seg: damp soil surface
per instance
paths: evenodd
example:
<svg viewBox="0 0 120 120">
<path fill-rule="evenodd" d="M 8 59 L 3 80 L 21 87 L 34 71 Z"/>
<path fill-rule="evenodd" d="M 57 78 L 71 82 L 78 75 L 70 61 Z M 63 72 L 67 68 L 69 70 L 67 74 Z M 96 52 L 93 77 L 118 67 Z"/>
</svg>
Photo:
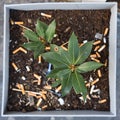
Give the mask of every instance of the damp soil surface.
<svg viewBox="0 0 120 120">
<path fill-rule="evenodd" d="M 109 28 L 110 16 L 111 14 L 109 10 L 84 10 L 86 11 L 80 10 L 54 10 L 24 11 L 10 10 L 10 20 L 17 21 L 23 21 L 23 26 L 27 27 L 35 31 L 35 26 L 37 19 L 38 19 L 48 24 L 55 19 L 57 24 L 56 31 L 57 36 L 55 36 L 52 42 L 58 45 L 62 45 L 63 43 L 67 42 L 72 32 L 74 31 L 78 38 L 79 43 L 83 43 L 84 40 L 90 41 L 93 40 L 97 41 L 99 38 L 101 42 L 99 45 L 94 45 L 91 54 L 97 54 L 94 50 L 96 46 L 100 47 L 104 45 L 106 46 L 100 53 L 99 51 L 100 57 L 96 58 L 106 65 L 99 69 L 101 72 L 101 76 L 98 75 L 98 70 L 90 72 L 83 74 L 86 84 L 92 82 L 98 78 L 100 80 L 94 84 L 94 90 L 98 89 L 98 91 L 91 94 L 90 93 L 92 85 L 88 86 L 89 97 L 84 104 L 82 99 L 81 94 L 76 95 L 73 89 L 71 91 L 66 97 L 61 98 L 61 89 L 59 92 L 55 92 L 56 87 L 46 91 L 43 87 L 46 85 L 51 85 L 54 80 L 46 78 L 46 74 L 48 67 L 48 63 L 42 59 L 42 63 L 38 63 L 38 59 L 34 60 L 32 51 L 27 51 L 27 54 L 21 51 L 20 51 L 13 55 L 13 51 L 21 46 L 23 43 L 28 41 L 23 35 L 23 28 L 17 25 L 10 24 L 10 33 L 9 56 L 9 85 L 7 109 L 9 111 L 21 111 L 23 112 L 41 110 L 87 110 L 106 111 L 110 110 L 109 87 L 108 71 L 109 65 L 108 67 L 109 59 L 108 61 L 109 53 L 108 49 L 109 45 L 109 40 L 108 35 L 109 33 L 105 36 L 106 42 L 101 38 L 98 36 L 97 40 L 95 37 L 96 33 L 103 35 L 106 28 Z M 23 84 L 25 91 L 30 91 L 39 93 L 39 92 L 43 91 L 45 92 L 43 97 L 41 103 L 37 106 L 38 101 L 41 97 L 28 94 L 28 92 L 22 95 L 22 92 L 13 90 L 14 89 L 18 89 L 17 84 Z M 35 79 L 34 74 L 41 75 L 41 83 L 39 86 Z M 46 13 L 52 16 L 51 18 L 45 17 L 46 16 L 41 16 L 41 12 Z M 13 61 L 19 69 L 17 72 L 12 65 Z M 27 71 L 26 66 L 29 66 L 30 71 Z M 98 103 L 102 100 L 106 100 L 102 103 Z M 90 56 L 87 60 L 91 60 Z"/>
</svg>

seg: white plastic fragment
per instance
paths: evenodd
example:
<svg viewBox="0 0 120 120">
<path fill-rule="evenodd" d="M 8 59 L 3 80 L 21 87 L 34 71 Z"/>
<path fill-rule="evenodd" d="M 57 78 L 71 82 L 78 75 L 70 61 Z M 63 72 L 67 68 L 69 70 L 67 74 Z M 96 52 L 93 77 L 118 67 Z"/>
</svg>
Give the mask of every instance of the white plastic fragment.
<svg viewBox="0 0 120 120">
<path fill-rule="evenodd" d="M 90 90 L 90 94 L 92 94 L 95 87 L 95 85 L 92 85 L 91 89 Z"/>
<path fill-rule="evenodd" d="M 29 66 L 26 66 L 26 69 L 29 73 L 30 69 Z"/>
<path fill-rule="evenodd" d="M 93 80 L 92 76 L 90 74 L 89 82 L 92 82 Z"/>
<path fill-rule="evenodd" d="M 23 75 L 21 78 L 22 80 L 26 80 L 26 79 Z"/>
<path fill-rule="evenodd" d="M 60 105 L 64 105 L 64 100 L 61 98 L 58 99 L 58 100 L 60 104 Z"/>
<path fill-rule="evenodd" d="M 97 33 L 95 34 L 95 38 L 101 40 L 103 36 L 103 34 Z"/>
<path fill-rule="evenodd" d="M 103 37 L 103 42 L 106 43 L 106 37 Z"/>
<path fill-rule="evenodd" d="M 88 42 L 89 41 L 85 40 L 83 42 L 84 44 Z"/>
<path fill-rule="evenodd" d="M 98 92 L 99 94 L 100 90 L 101 89 L 94 89 L 93 92 Z"/>
</svg>

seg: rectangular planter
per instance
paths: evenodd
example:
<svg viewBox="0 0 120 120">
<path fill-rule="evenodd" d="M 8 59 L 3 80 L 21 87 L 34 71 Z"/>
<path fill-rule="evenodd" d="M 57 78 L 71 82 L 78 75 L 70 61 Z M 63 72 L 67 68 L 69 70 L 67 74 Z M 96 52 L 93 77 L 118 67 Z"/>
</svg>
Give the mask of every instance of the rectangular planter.
<svg viewBox="0 0 120 120">
<path fill-rule="evenodd" d="M 117 36 L 116 38 L 117 28 L 117 4 L 113 2 L 114 3 L 105 3 L 103 2 L 99 3 L 95 2 L 91 3 L 80 3 L 76 2 L 72 3 L 37 3 L 23 4 L 5 5 L 4 8 L 4 48 L 3 67 L 3 85 L 2 104 L 2 116 L 20 116 L 22 117 L 29 116 L 33 117 L 38 116 L 44 116 L 46 117 L 51 116 L 55 116 L 59 117 L 62 116 L 81 117 L 115 117 L 116 115 L 116 55 L 117 51 L 116 50 L 116 43 Z M 6 109 L 8 93 L 9 73 L 9 30 L 9 15 L 10 9 L 21 10 L 45 10 L 49 9 L 54 10 L 54 9 L 65 10 L 71 10 L 69 9 L 76 10 L 96 10 L 109 9 L 111 12 L 110 24 L 109 41 L 109 82 L 110 100 L 110 112 L 91 111 L 86 110 L 82 111 L 83 110 L 69 111 L 39 111 L 23 113 L 21 112 L 8 112 Z"/>
</svg>

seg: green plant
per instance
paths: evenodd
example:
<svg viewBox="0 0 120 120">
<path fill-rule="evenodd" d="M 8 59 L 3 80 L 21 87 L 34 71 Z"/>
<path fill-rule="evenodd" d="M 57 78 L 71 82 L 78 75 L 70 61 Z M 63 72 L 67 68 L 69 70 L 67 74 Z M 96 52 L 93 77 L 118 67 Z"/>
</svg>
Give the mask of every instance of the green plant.
<svg viewBox="0 0 120 120">
<path fill-rule="evenodd" d="M 25 42 L 22 46 L 27 49 L 30 50 L 34 51 L 34 58 L 36 58 L 42 53 L 44 53 L 45 49 L 46 46 L 50 44 L 52 40 L 55 33 L 56 25 L 56 23 L 54 19 L 48 26 L 46 23 L 45 23 L 39 20 L 37 20 L 36 28 L 36 32 L 32 32 L 34 31 L 28 29 L 24 30 L 24 34 L 23 34 L 26 38 L 30 40 L 30 42 L 26 43 Z"/>
<path fill-rule="evenodd" d="M 66 51 L 64 50 L 59 46 L 52 44 L 51 45 L 51 51 L 49 52 L 43 53 L 42 56 L 46 61 L 52 64 L 54 68 L 48 75 L 48 77 L 52 78 L 56 78 L 56 82 L 53 84 L 53 88 L 54 87 L 60 84 L 62 85 L 62 96 L 64 96 L 69 93 L 72 87 L 73 87 L 74 91 L 75 89 L 76 94 L 80 94 L 80 92 L 83 96 L 84 100 L 86 99 L 87 91 L 87 89 L 85 85 L 85 81 L 82 75 L 82 73 L 85 73 L 96 69 L 102 66 L 103 64 L 92 61 L 86 62 L 85 61 L 89 56 L 91 52 L 92 48 L 93 41 L 88 42 L 86 43 L 82 46 L 81 47 L 79 46 L 77 38 L 73 32 L 69 40 L 68 45 L 68 50 Z"/>
</svg>

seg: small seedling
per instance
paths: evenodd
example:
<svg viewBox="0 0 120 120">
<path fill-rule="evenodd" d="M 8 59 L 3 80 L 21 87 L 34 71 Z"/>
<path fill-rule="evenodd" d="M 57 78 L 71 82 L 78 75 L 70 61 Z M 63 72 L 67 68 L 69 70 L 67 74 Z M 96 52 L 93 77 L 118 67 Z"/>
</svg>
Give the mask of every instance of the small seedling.
<svg viewBox="0 0 120 120">
<path fill-rule="evenodd" d="M 45 52 L 45 47 L 50 44 L 54 36 L 56 27 L 56 23 L 54 19 L 48 26 L 46 23 L 45 23 L 39 20 L 37 20 L 36 28 L 36 32 L 34 32 L 31 30 L 24 30 L 24 34 L 23 35 L 28 39 L 29 39 L 30 42 L 26 43 L 23 44 L 23 47 L 29 50 L 35 51 L 34 52 L 34 58 L 38 58 L 38 57 L 40 54 Z"/>
<path fill-rule="evenodd" d="M 73 32 L 68 42 L 68 49 L 67 51 L 56 45 L 52 44 L 51 45 L 51 51 L 49 52 L 43 53 L 42 56 L 46 61 L 52 64 L 54 68 L 48 75 L 48 77 L 55 78 L 57 79 L 55 83 L 54 82 L 53 87 L 58 86 L 60 83 L 62 86 L 62 96 L 64 96 L 70 93 L 71 88 L 73 87 L 74 91 L 75 89 L 76 94 L 82 94 L 85 101 L 87 94 L 87 89 L 85 85 L 85 81 L 82 75 L 84 73 L 97 69 L 103 65 L 103 64 L 96 62 L 92 61 L 86 62 L 86 60 L 89 56 L 91 52 L 93 44 L 93 41 L 88 42 L 84 44 L 84 45 L 80 47 L 78 43 L 78 41 L 76 36 Z"/>
</svg>

